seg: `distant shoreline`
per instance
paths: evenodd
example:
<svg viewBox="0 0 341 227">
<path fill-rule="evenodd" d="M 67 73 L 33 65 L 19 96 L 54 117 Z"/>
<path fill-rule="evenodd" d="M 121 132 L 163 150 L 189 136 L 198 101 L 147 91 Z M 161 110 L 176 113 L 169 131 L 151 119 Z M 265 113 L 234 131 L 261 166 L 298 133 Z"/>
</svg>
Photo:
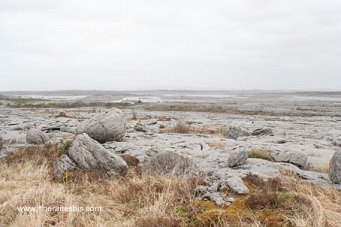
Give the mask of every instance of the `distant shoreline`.
<svg viewBox="0 0 341 227">
<path fill-rule="evenodd" d="M 143 89 L 139 90 L 18 90 L 0 91 L 0 93 L 74 93 L 72 92 L 79 93 L 114 93 L 118 93 L 141 92 L 185 92 L 183 93 L 190 92 L 205 92 L 203 93 L 212 92 L 216 93 L 223 92 L 230 92 L 234 93 L 235 92 L 258 93 L 341 93 L 341 90 L 327 90 L 329 89 L 323 90 L 272 90 L 254 89 L 250 89 L 240 90 L 242 89 L 235 90 L 229 89 L 231 90 L 223 90 L 219 89 L 215 90 L 205 89 L 153 89 L 148 89 L 144 90 Z"/>
</svg>

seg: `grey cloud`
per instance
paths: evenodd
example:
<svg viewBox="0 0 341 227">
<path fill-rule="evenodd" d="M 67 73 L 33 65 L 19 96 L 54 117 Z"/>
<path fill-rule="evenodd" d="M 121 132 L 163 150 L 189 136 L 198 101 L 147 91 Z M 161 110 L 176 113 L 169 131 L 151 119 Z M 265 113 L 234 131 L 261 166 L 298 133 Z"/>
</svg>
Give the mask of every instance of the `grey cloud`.
<svg viewBox="0 0 341 227">
<path fill-rule="evenodd" d="M 311 0 L 288 1 L 248 0 L 213 1 L 158 1 L 154 0 L 144 1 L 133 0 L 119 1 L 100 0 L 96 1 L 65 0 L 55 1 L 47 1 L 1 0 L 0 8 L 0 90 L 106 89 L 293 89 L 328 89 L 341 90 L 341 82 L 339 74 L 341 68 L 341 2 L 336 0 L 325 1 Z"/>
</svg>

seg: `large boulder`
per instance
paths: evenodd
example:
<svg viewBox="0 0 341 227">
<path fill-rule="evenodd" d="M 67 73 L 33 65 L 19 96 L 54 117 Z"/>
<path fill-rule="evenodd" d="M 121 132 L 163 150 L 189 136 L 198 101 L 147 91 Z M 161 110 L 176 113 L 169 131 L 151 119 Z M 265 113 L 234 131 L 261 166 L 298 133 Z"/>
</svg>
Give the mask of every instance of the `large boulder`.
<svg viewBox="0 0 341 227">
<path fill-rule="evenodd" d="M 74 169 L 93 170 L 102 170 L 112 177 L 115 177 L 123 175 L 127 172 L 128 167 L 127 163 L 123 159 L 123 158 L 117 155 L 113 152 L 106 149 L 99 143 L 88 136 L 88 135 L 84 133 L 76 136 L 76 137 L 68 151 L 56 162 L 55 167 L 55 172 L 59 175 L 63 174 L 65 171 L 69 171 Z"/>
<path fill-rule="evenodd" d="M 341 150 L 335 152 L 331 160 L 330 159 L 329 168 L 329 174 L 331 181 L 337 184 L 341 184 Z"/>
<path fill-rule="evenodd" d="M 101 143 L 104 143 L 110 141 L 121 141 L 126 133 L 126 129 L 127 121 L 122 112 L 118 109 L 110 109 L 112 110 L 97 115 L 85 121 L 78 126 L 77 130 L 77 134 L 86 133 L 92 138 L 96 140 Z"/>
<path fill-rule="evenodd" d="M 196 165 L 189 159 L 177 154 L 173 152 L 168 151 L 166 152 L 162 152 L 153 156 L 143 167 L 143 169 L 144 173 L 152 175 L 172 175 L 186 177 L 192 177 L 196 176 L 200 173 L 199 172 Z"/>
<path fill-rule="evenodd" d="M 228 167 L 236 167 L 245 164 L 248 157 L 248 152 L 244 151 L 237 150 L 233 151 L 232 151 L 229 156 L 227 161 Z"/>
<path fill-rule="evenodd" d="M 46 143 L 49 139 L 47 135 L 43 132 L 35 128 L 31 128 L 27 131 L 26 138 L 26 142 L 29 144 L 34 144 L 39 145 L 37 144 L 42 144 Z"/>
</svg>

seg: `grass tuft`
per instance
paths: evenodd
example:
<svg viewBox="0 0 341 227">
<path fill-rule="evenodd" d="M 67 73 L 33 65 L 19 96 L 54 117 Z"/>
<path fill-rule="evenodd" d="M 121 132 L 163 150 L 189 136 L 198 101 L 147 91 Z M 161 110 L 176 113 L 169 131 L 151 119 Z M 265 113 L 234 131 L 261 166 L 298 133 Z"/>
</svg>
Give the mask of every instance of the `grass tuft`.
<svg viewBox="0 0 341 227">
<path fill-rule="evenodd" d="M 275 160 L 275 159 L 272 155 L 270 151 L 262 150 L 254 150 L 249 153 L 249 158 L 263 159 L 265 160 L 274 162 Z"/>
<path fill-rule="evenodd" d="M 73 141 L 71 140 L 61 140 L 59 144 L 59 154 L 60 156 L 67 153 L 68 151 L 71 147 L 73 143 Z"/>
<path fill-rule="evenodd" d="M 225 143 L 217 139 L 213 140 L 212 142 L 208 143 L 208 146 L 214 148 L 223 148 L 225 147 Z"/>
<path fill-rule="evenodd" d="M 180 121 L 179 120 L 173 128 L 172 128 L 170 132 L 184 134 L 188 134 L 190 131 L 190 127 L 185 123 Z"/>
</svg>

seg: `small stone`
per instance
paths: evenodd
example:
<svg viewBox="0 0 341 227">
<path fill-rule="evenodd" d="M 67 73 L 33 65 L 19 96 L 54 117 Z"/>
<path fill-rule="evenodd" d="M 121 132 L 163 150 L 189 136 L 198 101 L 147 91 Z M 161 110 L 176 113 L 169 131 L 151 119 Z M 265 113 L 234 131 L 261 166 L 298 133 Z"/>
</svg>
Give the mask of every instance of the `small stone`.
<svg viewBox="0 0 341 227">
<path fill-rule="evenodd" d="M 261 136 L 266 135 L 273 136 L 274 134 L 272 129 L 268 128 L 259 128 L 255 130 L 250 134 L 253 136 Z"/>
<path fill-rule="evenodd" d="M 227 178 L 224 182 L 231 190 L 238 194 L 247 194 L 249 193 L 249 189 L 246 187 L 242 179 L 238 177 L 229 177 L 231 178 Z"/>
<path fill-rule="evenodd" d="M 224 137 L 234 139 L 236 140 L 237 139 L 240 137 L 243 137 L 251 135 L 245 130 L 239 127 L 234 127 L 232 126 L 230 127 L 226 130 L 224 132 Z"/>
<path fill-rule="evenodd" d="M 138 132 L 147 132 L 147 130 L 146 126 L 140 123 L 138 123 L 134 126 L 134 130 Z"/>
<path fill-rule="evenodd" d="M 287 141 L 283 139 L 282 140 L 278 140 L 277 143 L 280 144 L 285 144 Z"/>
</svg>

